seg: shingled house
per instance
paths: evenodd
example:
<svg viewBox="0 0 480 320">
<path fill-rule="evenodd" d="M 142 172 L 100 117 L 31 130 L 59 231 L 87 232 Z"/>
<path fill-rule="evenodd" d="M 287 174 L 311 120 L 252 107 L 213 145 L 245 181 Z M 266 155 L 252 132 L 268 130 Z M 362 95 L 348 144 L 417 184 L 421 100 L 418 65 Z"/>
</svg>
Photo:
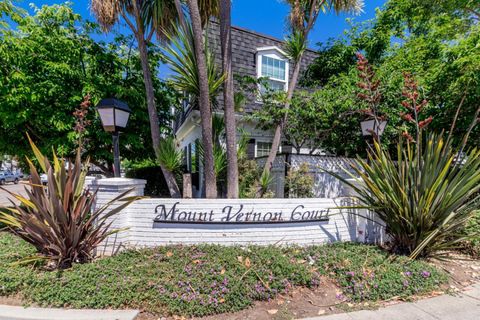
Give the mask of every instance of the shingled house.
<svg viewBox="0 0 480 320">
<path fill-rule="evenodd" d="M 293 71 L 293 67 L 283 49 L 285 43 L 278 39 L 242 28 L 232 26 L 232 67 L 234 75 L 268 78 L 270 88 L 277 90 L 283 90 L 287 91 Z M 201 166 L 199 160 L 197 144 L 201 139 L 200 112 L 185 102 L 183 109 L 178 111 L 174 125 L 176 136 L 181 148 L 184 150 L 187 170 L 192 173 L 192 178 L 194 186 L 194 196 L 200 196 L 203 188 Z M 256 128 L 256 124 L 244 119 L 244 114 L 250 114 L 263 106 L 260 102 L 252 98 L 237 114 L 237 126 L 243 128 L 249 133 L 250 137 L 248 148 L 248 153 L 251 158 L 261 157 L 268 154 L 272 146 L 273 131 L 264 131 Z M 215 22 L 211 22 L 207 31 L 210 48 L 215 54 L 215 59 L 221 71 L 221 64 L 220 25 Z M 316 53 L 312 50 L 307 50 L 302 60 L 302 72 L 314 60 Z M 218 97 L 219 104 L 218 108 L 220 115 L 223 108 L 223 97 Z"/>
</svg>

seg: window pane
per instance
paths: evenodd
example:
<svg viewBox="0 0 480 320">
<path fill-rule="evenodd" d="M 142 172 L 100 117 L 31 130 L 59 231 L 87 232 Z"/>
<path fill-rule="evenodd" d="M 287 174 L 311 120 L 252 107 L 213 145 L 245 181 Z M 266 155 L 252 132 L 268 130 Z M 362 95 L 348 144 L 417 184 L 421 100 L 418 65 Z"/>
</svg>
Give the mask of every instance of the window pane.
<svg viewBox="0 0 480 320">
<path fill-rule="evenodd" d="M 265 56 L 262 56 L 261 76 L 270 77 L 277 79 L 285 80 L 285 61 Z"/>
<path fill-rule="evenodd" d="M 285 61 L 280 61 L 280 72 L 279 79 L 286 79 L 285 74 Z"/>
<path fill-rule="evenodd" d="M 272 146 L 272 143 L 264 142 L 257 142 L 257 157 L 266 156 L 268 155 Z"/>
<path fill-rule="evenodd" d="M 267 80 L 268 89 L 272 91 L 284 91 L 286 90 L 285 85 L 285 83 L 279 81 L 271 80 Z M 260 88 L 260 92 L 261 94 L 265 94 L 267 91 L 267 86 L 261 85 Z"/>
<path fill-rule="evenodd" d="M 285 84 L 281 82 L 272 80 L 269 80 L 268 82 L 271 90 L 276 91 L 281 91 L 285 90 Z"/>
</svg>

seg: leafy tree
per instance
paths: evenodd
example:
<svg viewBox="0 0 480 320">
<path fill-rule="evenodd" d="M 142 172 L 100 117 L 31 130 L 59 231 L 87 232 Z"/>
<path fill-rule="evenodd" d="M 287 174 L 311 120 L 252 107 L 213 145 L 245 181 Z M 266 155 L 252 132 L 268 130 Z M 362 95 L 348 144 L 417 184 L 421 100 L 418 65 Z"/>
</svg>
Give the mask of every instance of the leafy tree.
<svg viewBox="0 0 480 320">
<path fill-rule="evenodd" d="M 145 146 L 151 145 L 151 137 L 148 128 L 149 122 L 141 67 L 138 53 L 132 46 L 131 37 L 118 36 L 110 43 L 96 42 L 90 35 L 98 32 L 96 25 L 84 21 L 67 5 L 54 5 L 35 9 L 34 16 L 24 13 L 10 16 L 12 20 L 0 39 L 0 153 L 18 155 L 21 160 L 31 152 L 23 134 L 28 131 L 41 150 L 48 151 L 54 146 L 61 156 L 73 156 L 77 135 L 74 131 L 75 120 L 73 114 L 85 95 L 90 94 L 94 104 L 104 97 L 114 96 L 127 102 L 133 111 L 128 125 L 122 136 L 121 153 L 123 157 L 133 160 L 141 160 L 154 157 L 153 151 Z M 112 163 L 111 136 L 102 130 L 100 120 L 91 108 L 86 115 L 91 124 L 85 129 L 84 146 L 93 163 L 101 167 L 106 171 L 110 170 L 108 164 Z M 155 77 L 154 85 L 160 118 L 161 130 L 168 133 L 169 109 L 177 97 L 175 92 Z M 157 51 L 152 53 L 150 62 L 153 70 L 157 69 L 161 56 Z"/>
<path fill-rule="evenodd" d="M 313 27 L 320 12 L 333 11 L 337 13 L 342 12 L 359 12 L 362 8 L 363 2 L 356 0 L 286 0 L 287 4 L 290 6 L 289 19 L 289 24 L 291 31 L 286 44 L 286 51 L 293 63 L 294 67 L 283 109 L 284 111 L 288 112 L 294 92 L 299 78 L 302 59 L 306 48 L 309 34 Z M 276 125 L 271 149 L 265 164 L 264 171 L 270 172 L 277 152 L 279 148 L 281 140 L 283 128 L 287 120 L 287 112 Z"/>
<path fill-rule="evenodd" d="M 300 80 L 299 84 L 304 87 L 310 87 L 325 86 L 331 77 L 347 71 L 355 64 L 355 54 L 356 50 L 355 47 L 349 44 L 344 39 L 340 39 L 335 41 L 331 40 L 325 44 L 319 43 L 318 55 L 315 59 L 314 63 L 308 67 L 303 76 Z"/>
<path fill-rule="evenodd" d="M 382 100 L 379 106 L 381 113 L 386 115 L 388 122 L 385 133 L 382 137 L 382 144 L 393 148 L 399 132 L 410 125 L 402 124 L 400 115 L 402 98 L 403 72 L 414 74 L 423 95 L 430 102 L 425 108 L 425 115 L 434 117 L 430 129 L 438 131 L 445 130 L 452 136 L 454 145 L 460 144 L 464 135 L 468 132 L 473 118 L 478 117 L 480 90 L 480 32 L 477 13 L 480 6 L 474 1 L 449 0 L 443 1 L 430 0 L 421 2 L 410 0 L 390 0 L 372 21 L 355 26 L 345 39 L 341 39 L 334 42 L 321 52 L 320 56 L 310 68 L 302 82 L 312 86 L 323 84 L 320 95 L 327 96 L 331 95 L 344 100 L 353 99 L 357 91 L 353 89 L 358 81 L 354 64 L 351 64 L 352 52 L 363 52 L 371 63 L 380 82 Z M 332 135 L 322 142 L 322 148 L 341 154 L 364 153 L 364 143 L 359 143 L 359 118 L 356 114 L 347 120 L 352 126 L 339 126 L 341 135 L 332 130 Z M 474 126 L 470 132 L 469 146 L 476 146 L 480 140 L 480 128 Z M 327 109 L 336 108 L 339 104 L 334 100 L 325 99 L 319 104 L 328 105 Z M 363 108 L 363 101 L 357 101 L 355 105 L 350 106 L 355 110 Z M 333 64 L 325 66 L 325 57 L 332 57 Z M 345 112 L 345 108 L 338 108 L 338 116 Z M 452 126 L 455 118 L 457 122 Z"/>
</svg>

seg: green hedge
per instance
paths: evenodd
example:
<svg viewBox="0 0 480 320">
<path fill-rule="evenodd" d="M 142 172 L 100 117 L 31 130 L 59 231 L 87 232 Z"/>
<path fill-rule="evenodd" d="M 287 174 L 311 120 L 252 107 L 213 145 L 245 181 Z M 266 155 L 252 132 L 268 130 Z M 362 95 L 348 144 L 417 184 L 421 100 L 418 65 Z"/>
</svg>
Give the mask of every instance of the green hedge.
<svg viewBox="0 0 480 320">
<path fill-rule="evenodd" d="M 169 190 L 160 167 L 161 166 L 146 166 L 148 167 L 134 168 L 127 170 L 126 175 L 127 178 L 143 179 L 147 181 L 145 188 L 145 195 L 153 197 L 170 197 Z"/>
</svg>

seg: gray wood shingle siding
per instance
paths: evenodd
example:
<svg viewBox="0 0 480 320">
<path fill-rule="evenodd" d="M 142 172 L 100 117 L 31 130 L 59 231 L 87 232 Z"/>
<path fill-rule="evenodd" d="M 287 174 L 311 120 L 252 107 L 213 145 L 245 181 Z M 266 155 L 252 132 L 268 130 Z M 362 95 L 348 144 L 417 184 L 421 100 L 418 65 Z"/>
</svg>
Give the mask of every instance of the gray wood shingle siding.
<svg viewBox="0 0 480 320">
<path fill-rule="evenodd" d="M 275 46 L 284 50 L 284 42 L 269 36 L 261 34 L 245 29 L 237 27 L 232 27 L 232 67 L 234 75 L 257 77 L 256 60 L 257 48 Z M 216 62 L 219 67 L 219 71 L 221 71 L 222 62 L 221 57 L 220 32 L 220 25 L 214 21 L 210 21 L 207 32 L 210 49 L 214 54 Z M 306 69 L 308 65 L 312 63 L 316 56 L 316 52 L 312 50 L 307 50 L 302 60 L 302 72 Z M 261 104 L 253 102 L 248 102 L 245 106 L 245 112 L 249 113 L 261 107 Z M 221 94 L 218 98 L 219 109 L 223 109 L 223 97 Z M 293 71 L 293 65 L 290 66 L 289 78 L 291 78 Z"/>
</svg>

